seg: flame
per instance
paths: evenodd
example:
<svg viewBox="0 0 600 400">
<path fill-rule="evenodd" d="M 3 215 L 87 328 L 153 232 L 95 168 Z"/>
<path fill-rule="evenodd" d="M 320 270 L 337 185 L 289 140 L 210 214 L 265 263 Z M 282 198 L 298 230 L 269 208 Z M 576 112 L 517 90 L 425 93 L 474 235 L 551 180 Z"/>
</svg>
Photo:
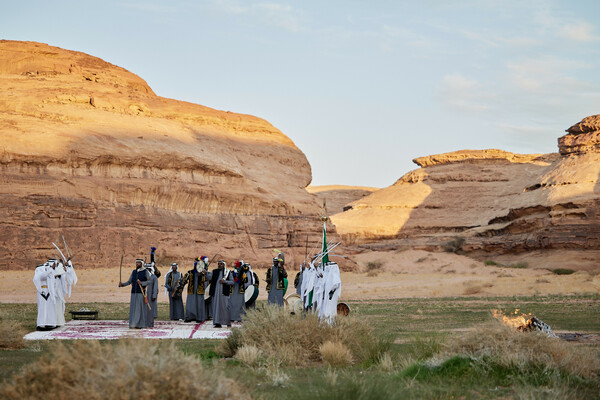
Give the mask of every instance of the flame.
<svg viewBox="0 0 600 400">
<path fill-rule="evenodd" d="M 515 311 L 506 316 L 502 311 L 498 310 L 493 310 L 493 316 L 500 321 L 505 325 L 515 329 L 520 330 L 529 325 L 531 321 L 532 315 L 530 314 L 519 314 L 520 309 L 515 309 Z"/>
</svg>

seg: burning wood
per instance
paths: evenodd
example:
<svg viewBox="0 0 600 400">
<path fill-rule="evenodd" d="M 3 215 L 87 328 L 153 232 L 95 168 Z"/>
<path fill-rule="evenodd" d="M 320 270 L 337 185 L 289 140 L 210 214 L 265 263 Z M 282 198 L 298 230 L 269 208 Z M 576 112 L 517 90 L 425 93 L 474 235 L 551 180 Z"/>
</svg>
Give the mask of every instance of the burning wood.
<svg viewBox="0 0 600 400">
<path fill-rule="evenodd" d="M 544 332 L 548 337 L 557 338 L 559 337 L 552 331 L 551 327 L 531 314 L 519 314 L 519 309 L 517 309 L 510 315 L 504 315 L 503 311 L 494 310 L 494 317 L 500 321 L 505 325 L 515 329 L 520 332 L 539 331 Z"/>
</svg>

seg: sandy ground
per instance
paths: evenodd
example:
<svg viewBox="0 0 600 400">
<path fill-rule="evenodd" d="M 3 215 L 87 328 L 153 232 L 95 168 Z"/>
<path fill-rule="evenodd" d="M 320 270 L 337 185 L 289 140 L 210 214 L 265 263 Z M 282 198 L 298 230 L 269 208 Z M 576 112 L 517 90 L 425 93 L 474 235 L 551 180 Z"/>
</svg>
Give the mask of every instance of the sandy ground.
<svg viewBox="0 0 600 400">
<path fill-rule="evenodd" d="M 600 292 L 600 266 L 595 270 L 579 271 L 571 275 L 556 275 L 544 268 L 533 267 L 521 269 L 487 266 L 483 263 L 464 256 L 447 253 L 434 253 L 417 250 L 399 252 L 369 252 L 353 256 L 364 272 L 369 262 L 381 261 L 382 267 L 374 272 L 342 273 L 342 300 L 353 300 L 418 297 L 487 296 L 503 296 L 545 294 L 576 294 Z M 129 302 L 130 288 L 118 288 L 119 268 L 77 269 L 79 281 L 72 294 L 70 302 Z M 2 285 L 0 292 L 0 302 L 17 302 L 32 303 L 36 301 L 36 295 L 32 280 L 34 271 L 0 271 L 0 278 Z M 260 299 L 266 299 L 265 283 L 261 281 L 261 290 Z M 168 302 L 162 287 L 159 297 L 160 302 Z M 267 270 L 257 270 L 260 280 L 264 279 Z M 296 271 L 288 270 L 292 282 Z M 130 275 L 124 269 L 123 276 Z M 158 279 L 162 285 L 164 278 Z"/>
</svg>

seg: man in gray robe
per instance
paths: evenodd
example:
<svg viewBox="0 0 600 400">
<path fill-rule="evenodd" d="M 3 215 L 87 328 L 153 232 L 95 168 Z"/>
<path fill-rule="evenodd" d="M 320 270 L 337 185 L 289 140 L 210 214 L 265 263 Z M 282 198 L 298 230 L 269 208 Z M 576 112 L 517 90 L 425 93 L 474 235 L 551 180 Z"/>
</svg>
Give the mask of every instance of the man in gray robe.
<svg viewBox="0 0 600 400">
<path fill-rule="evenodd" d="M 232 272 L 234 283 L 230 296 L 230 317 L 232 322 L 241 322 L 241 317 L 245 312 L 245 290 L 248 280 L 248 275 L 242 268 L 244 264 L 243 260 L 240 260 L 235 263 L 235 267 Z"/>
<path fill-rule="evenodd" d="M 182 279 L 182 274 L 178 270 L 178 263 L 173 263 L 170 270 L 165 277 L 165 287 L 169 302 L 169 316 L 170 320 L 184 320 L 184 309 L 182 299 L 182 293 L 177 291 L 179 283 Z"/>
<path fill-rule="evenodd" d="M 149 283 L 149 276 L 144 267 L 144 263 L 142 259 L 136 259 L 136 269 L 133 270 L 128 281 L 124 283 L 119 281 L 119 287 L 131 285 L 130 311 L 129 314 L 129 328 L 147 328 L 147 316 L 150 311 L 148 304 L 147 305 L 146 288 Z"/>
<path fill-rule="evenodd" d="M 205 290 L 206 272 L 202 266 L 203 262 L 196 261 L 194 264 L 194 268 L 187 272 L 179 283 L 178 292 L 182 293 L 186 284 L 188 286 L 187 291 L 185 322 L 189 322 L 193 321 L 200 322 L 204 322 L 206 319 L 205 298 L 204 300 Z"/>
<path fill-rule="evenodd" d="M 283 258 L 279 256 L 273 259 L 273 266 L 268 270 L 266 279 L 267 285 L 266 289 L 268 293 L 268 304 L 276 304 L 282 306 L 284 305 L 284 296 L 286 287 L 287 273 L 283 265 Z"/>
<path fill-rule="evenodd" d="M 150 311 L 147 316 L 148 321 L 147 324 L 148 327 L 154 327 L 154 321 L 157 317 L 157 307 L 158 285 L 158 279 L 154 272 L 154 267 L 151 265 L 147 265 L 147 270 L 149 277 L 149 283 L 146 290 L 147 295 L 150 307 Z"/>
<path fill-rule="evenodd" d="M 229 297 L 231 288 L 234 284 L 233 276 L 227 268 L 225 268 L 225 262 L 222 260 L 218 260 L 218 267 L 208 274 L 208 278 L 210 281 L 210 293 L 212 300 L 213 326 L 220 327 L 223 325 L 231 326 L 230 307 L 230 301 Z"/>
</svg>

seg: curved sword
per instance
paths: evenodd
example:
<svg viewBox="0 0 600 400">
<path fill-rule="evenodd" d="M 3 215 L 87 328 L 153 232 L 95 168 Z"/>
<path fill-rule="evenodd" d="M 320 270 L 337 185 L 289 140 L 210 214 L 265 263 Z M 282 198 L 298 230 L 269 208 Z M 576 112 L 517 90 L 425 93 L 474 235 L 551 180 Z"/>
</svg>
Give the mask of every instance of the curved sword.
<svg viewBox="0 0 600 400">
<path fill-rule="evenodd" d="M 64 263 L 66 264 L 66 259 L 64 255 L 58 246 L 53 242 L 52 243 L 54 246 L 59 252 L 62 258 Z"/>
<path fill-rule="evenodd" d="M 61 234 L 61 236 L 67 252 L 67 254 L 69 257 L 70 260 L 72 258 L 72 254 L 70 252 L 65 240 L 64 235 Z"/>
</svg>

